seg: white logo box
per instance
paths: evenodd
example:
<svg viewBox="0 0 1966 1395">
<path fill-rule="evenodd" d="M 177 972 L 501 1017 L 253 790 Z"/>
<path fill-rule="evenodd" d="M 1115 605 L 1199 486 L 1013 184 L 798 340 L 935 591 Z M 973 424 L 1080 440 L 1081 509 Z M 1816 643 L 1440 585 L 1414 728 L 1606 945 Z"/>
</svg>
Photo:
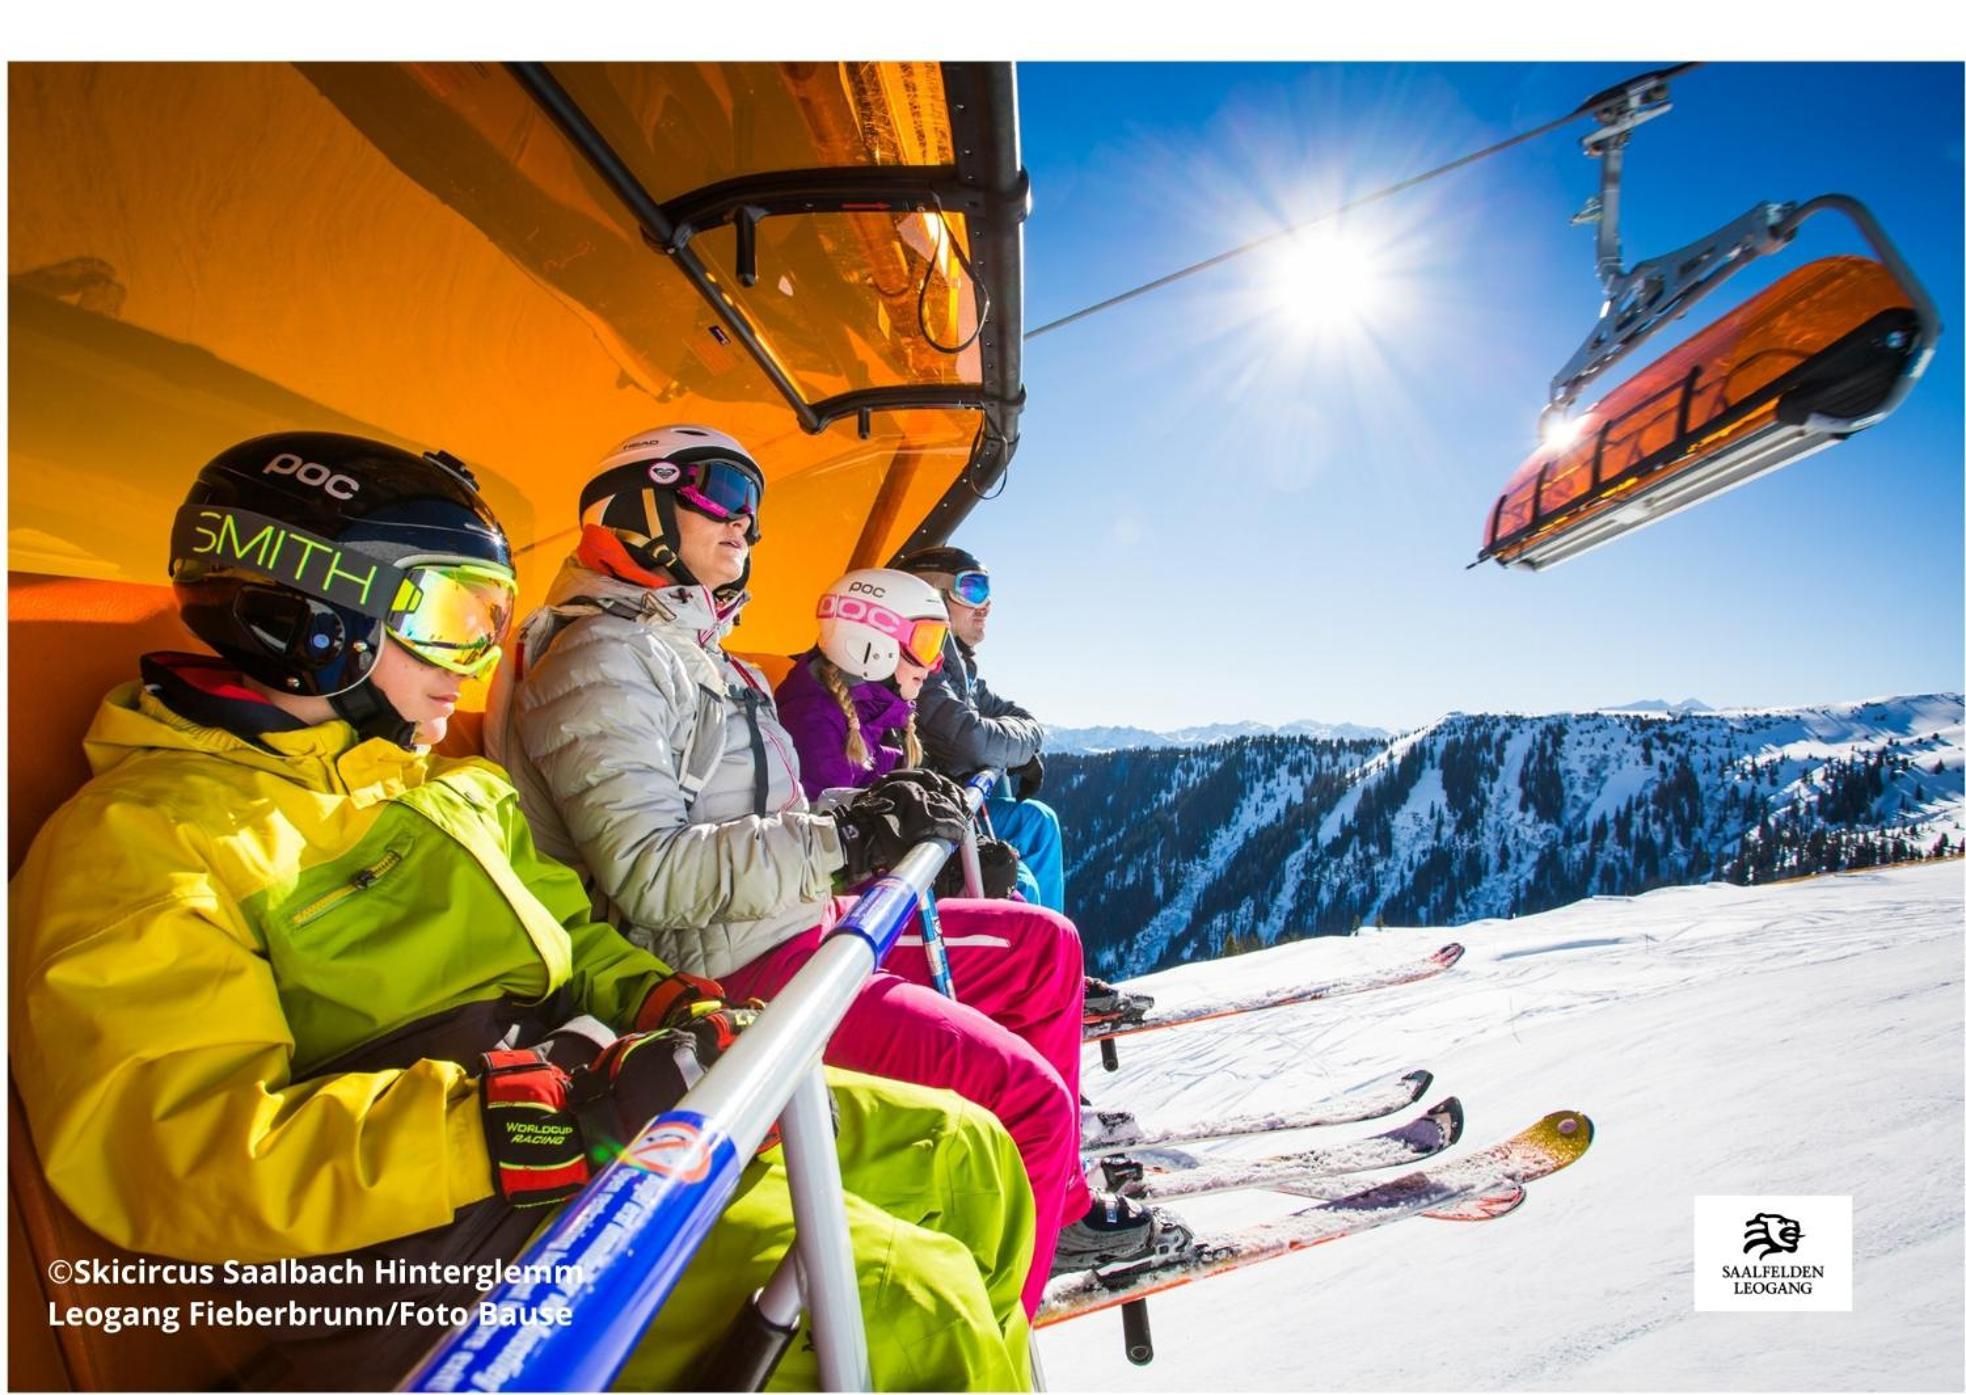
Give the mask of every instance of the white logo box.
<svg viewBox="0 0 1966 1395">
<path fill-rule="evenodd" d="M 1694 1307 L 1698 1312 L 1849 1312 L 1854 1309 L 1853 1206 L 1851 1196 L 1741 1195 L 1704 1195 L 1694 1197 Z M 1749 1243 L 1749 1228 L 1760 1217 L 1759 1228 L 1779 1245 L 1800 1226 L 1793 1251 Z"/>
</svg>

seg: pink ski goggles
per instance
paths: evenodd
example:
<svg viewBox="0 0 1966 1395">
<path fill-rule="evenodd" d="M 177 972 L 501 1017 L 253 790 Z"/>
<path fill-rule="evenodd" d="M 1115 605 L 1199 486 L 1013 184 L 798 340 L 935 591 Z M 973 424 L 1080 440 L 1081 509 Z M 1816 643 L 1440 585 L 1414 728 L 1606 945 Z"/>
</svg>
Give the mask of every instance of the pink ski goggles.
<svg viewBox="0 0 1966 1395">
<path fill-rule="evenodd" d="M 917 665 L 934 671 L 942 665 L 944 642 L 948 633 L 948 623 L 940 618 L 909 619 L 887 607 L 858 596 L 841 596 L 829 593 L 820 597 L 816 618 L 858 622 L 896 640 L 903 654 Z"/>
<path fill-rule="evenodd" d="M 712 458 L 685 462 L 662 460 L 649 465 L 647 472 L 650 483 L 673 487 L 678 502 L 696 512 L 721 523 L 741 516 L 749 520 L 748 541 L 754 544 L 759 540 L 758 519 L 763 489 L 752 471 L 725 459 Z"/>
</svg>

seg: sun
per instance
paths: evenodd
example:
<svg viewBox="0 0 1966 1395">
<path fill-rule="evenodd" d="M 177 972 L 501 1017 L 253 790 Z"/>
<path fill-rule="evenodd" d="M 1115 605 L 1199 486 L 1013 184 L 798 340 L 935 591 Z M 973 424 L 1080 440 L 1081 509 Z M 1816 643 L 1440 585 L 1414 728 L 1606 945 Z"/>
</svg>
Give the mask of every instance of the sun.
<svg viewBox="0 0 1966 1395">
<path fill-rule="evenodd" d="M 1372 323 L 1385 305 L 1387 273 L 1382 255 L 1363 233 L 1335 226 L 1317 226 L 1282 238 L 1273 252 L 1265 281 L 1276 317 L 1305 338 L 1316 339 L 1352 333 Z"/>
</svg>

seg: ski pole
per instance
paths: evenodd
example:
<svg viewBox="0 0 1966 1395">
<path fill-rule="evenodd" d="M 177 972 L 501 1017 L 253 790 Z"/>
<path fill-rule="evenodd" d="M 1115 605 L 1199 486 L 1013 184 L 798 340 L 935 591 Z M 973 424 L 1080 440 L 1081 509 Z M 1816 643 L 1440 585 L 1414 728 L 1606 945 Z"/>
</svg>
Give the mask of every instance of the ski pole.
<svg viewBox="0 0 1966 1395">
<path fill-rule="evenodd" d="M 964 876 L 966 894 L 973 899 L 979 899 L 985 896 L 976 828 L 973 821 L 967 828 L 959 850 Z"/>
<path fill-rule="evenodd" d="M 932 889 L 924 889 L 920 901 L 924 951 L 928 961 L 932 982 L 939 993 L 953 1001 L 957 996 L 949 966 L 946 948 L 942 935 L 935 894 Z"/>
</svg>

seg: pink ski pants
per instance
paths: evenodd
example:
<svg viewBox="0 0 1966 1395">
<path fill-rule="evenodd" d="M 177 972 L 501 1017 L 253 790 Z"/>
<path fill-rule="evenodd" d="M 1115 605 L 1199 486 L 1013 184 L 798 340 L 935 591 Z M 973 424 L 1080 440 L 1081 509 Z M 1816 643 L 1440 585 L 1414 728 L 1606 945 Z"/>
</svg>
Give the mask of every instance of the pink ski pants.
<svg viewBox="0 0 1966 1395">
<path fill-rule="evenodd" d="M 1037 1204 L 1036 1248 L 1023 1293 L 1027 1313 L 1036 1313 L 1060 1230 L 1092 1205 L 1079 1162 L 1079 1074 L 1083 1004 L 1083 958 L 1078 932 L 1066 916 L 1035 906 L 1004 900 L 947 899 L 937 902 L 957 1001 L 934 990 L 917 920 L 860 992 L 832 1038 L 824 1058 L 829 1064 L 954 1091 L 993 1112 L 1018 1144 Z M 852 902 L 841 898 L 826 921 L 721 978 L 731 999 L 771 999 L 816 950 L 825 930 Z"/>
</svg>

